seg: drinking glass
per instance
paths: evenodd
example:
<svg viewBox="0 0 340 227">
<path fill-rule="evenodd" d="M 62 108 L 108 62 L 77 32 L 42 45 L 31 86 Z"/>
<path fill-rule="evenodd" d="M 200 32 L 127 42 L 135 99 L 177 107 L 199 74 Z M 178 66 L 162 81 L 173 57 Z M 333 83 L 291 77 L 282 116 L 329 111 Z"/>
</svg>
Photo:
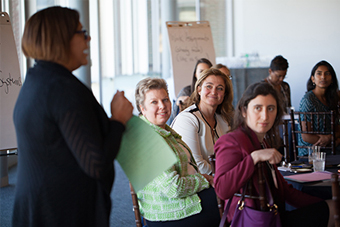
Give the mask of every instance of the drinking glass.
<svg viewBox="0 0 340 227">
<path fill-rule="evenodd" d="M 326 153 L 324 152 L 317 152 L 313 158 L 313 167 L 315 172 L 318 171 L 324 171 L 325 169 L 325 163 Z"/>
<path fill-rule="evenodd" d="M 315 155 L 319 152 L 320 152 L 320 146 L 310 146 L 312 147 L 308 147 L 308 160 L 309 164 L 313 164 L 313 160 Z"/>
</svg>

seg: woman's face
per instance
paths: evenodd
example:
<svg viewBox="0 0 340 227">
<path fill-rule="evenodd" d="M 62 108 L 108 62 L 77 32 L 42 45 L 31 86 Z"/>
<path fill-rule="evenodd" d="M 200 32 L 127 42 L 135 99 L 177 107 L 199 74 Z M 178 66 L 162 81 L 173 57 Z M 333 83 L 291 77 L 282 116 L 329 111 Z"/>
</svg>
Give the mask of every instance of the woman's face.
<svg viewBox="0 0 340 227">
<path fill-rule="evenodd" d="M 332 81 L 332 76 L 330 72 L 326 66 L 322 65 L 318 67 L 314 74 L 315 75 L 311 77 L 312 82 L 315 83 L 315 86 L 322 89 L 326 89 L 331 85 Z"/>
<path fill-rule="evenodd" d="M 272 71 L 270 68 L 269 71 L 269 79 L 272 85 L 273 84 L 275 86 L 281 85 L 281 84 L 285 78 L 287 71 L 288 70 L 278 70 Z"/>
<path fill-rule="evenodd" d="M 83 65 L 86 65 L 88 62 L 87 58 L 88 54 L 88 42 L 92 39 L 89 35 L 86 40 L 85 38 L 85 34 L 81 32 L 79 33 L 75 33 L 70 42 L 70 55 L 69 62 L 67 63 L 69 66 L 70 71 L 72 71 L 78 68 Z M 80 21 L 78 26 L 77 31 L 81 31 L 83 29 L 81 24 Z"/>
<path fill-rule="evenodd" d="M 277 104 L 275 98 L 270 94 L 266 96 L 259 95 L 248 103 L 247 109 L 243 111 L 242 115 L 245 119 L 248 127 L 253 130 L 261 142 L 265 135 L 272 127 L 275 121 L 277 114 Z"/>
<path fill-rule="evenodd" d="M 217 106 L 221 104 L 223 101 L 225 93 L 226 86 L 224 81 L 221 76 L 210 75 L 203 81 L 201 86 L 198 87 L 198 93 L 200 96 L 200 101 L 199 106 L 206 105 L 211 106 L 217 108 Z"/>
<path fill-rule="evenodd" d="M 144 107 L 142 105 L 140 106 L 143 116 L 147 119 L 152 123 L 162 128 L 165 128 L 166 123 L 170 116 L 171 112 L 171 103 L 168 96 L 167 92 L 163 89 L 154 89 L 150 90 L 145 94 Z"/>
<path fill-rule="evenodd" d="M 199 63 L 196 68 L 196 70 L 195 75 L 197 79 L 198 79 L 201 72 L 207 69 L 209 69 L 209 66 L 205 63 Z"/>
<path fill-rule="evenodd" d="M 220 68 L 219 70 L 229 77 L 230 75 L 230 70 L 228 68 L 224 67 Z"/>
</svg>

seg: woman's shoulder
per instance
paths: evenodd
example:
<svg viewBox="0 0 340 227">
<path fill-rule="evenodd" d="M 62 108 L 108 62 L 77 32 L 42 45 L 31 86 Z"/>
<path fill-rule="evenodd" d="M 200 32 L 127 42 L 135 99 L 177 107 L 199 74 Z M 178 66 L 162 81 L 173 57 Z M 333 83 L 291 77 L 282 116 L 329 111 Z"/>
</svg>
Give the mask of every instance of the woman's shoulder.
<svg viewBox="0 0 340 227">
<path fill-rule="evenodd" d="M 182 129 L 183 124 L 187 124 L 188 123 L 191 125 L 197 125 L 198 128 L 201 120 L 198 113 L 199 113 L 199 111 L 195 104 L 193 104 L 182 111 L 177 115 L 171 124 L 171 127 L 177 129 L 179 125 Z"/>
<path fill-rule="evenodd" d="M 318 106 L 318 100 L 313 92 L 314 91 L 309 91 L 305 93 L 300 102 L 300 105 L 299 110 L 302 111 L 310 111 L 310 108 L 315 107 L 317 104 Z"/>
<path fill-rule="evenodd" d="M 238 128 L 234 130 L 223 135 L 223 137 L 222 135 L 218 141 L 221 139 L 222 140 L 228 140 L 226 141 L 234 140 L 239 142 L 240 141 L 245 142 L 243 141 L 249 140 L 249 138 L 246 133 L 245 131 L 240 128 Z"/>
</svg>

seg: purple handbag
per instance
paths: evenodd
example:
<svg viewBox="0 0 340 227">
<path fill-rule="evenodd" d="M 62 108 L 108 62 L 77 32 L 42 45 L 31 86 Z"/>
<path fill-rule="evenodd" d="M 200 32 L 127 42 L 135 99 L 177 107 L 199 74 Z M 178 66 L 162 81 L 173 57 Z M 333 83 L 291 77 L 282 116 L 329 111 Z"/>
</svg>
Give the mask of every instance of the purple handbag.
<svg viewBox="0 0 340 227">
<path fill-rule="evenodd" d="M 266 181 L 266 188 L 268 203 L 269 211 L 262 211 L 249 207 L 247 207 L 245 201 L 244 202 L 245 196 L 245 192 L 249 182 L 244 186 L 242 194 L 237 206 L 232 220 L 231 227 L 281 227 L 280 216 L 278 212 L 278 207 L 274 203 L 273 199 L 268 183 Z M 223 227 L 226 221 L 228 212 L 232 201 L 233 197 L 231 197 L 228 202 L 222 218 L 219 227 Z"/>
</svg>

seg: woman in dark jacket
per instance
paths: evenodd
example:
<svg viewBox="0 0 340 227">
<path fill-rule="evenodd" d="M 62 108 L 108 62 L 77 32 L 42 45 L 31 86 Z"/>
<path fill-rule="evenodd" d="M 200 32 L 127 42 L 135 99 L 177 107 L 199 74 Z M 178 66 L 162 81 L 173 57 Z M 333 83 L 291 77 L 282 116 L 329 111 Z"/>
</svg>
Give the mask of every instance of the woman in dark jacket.
<svg viewBox="0 0 340 227">
<path fill-rule="evenodd" d="M 119 150 L 121 140 L 125 125 L 132 115 L 132 105 L 124 96 L 124 92 L 117 92 L 111 103 L 111 118 L 107 117 L 106 113 L 96 100 L 91 91 L 73 75 L 72 71 L 87 63 L 87 56 L 86 52 L 90 39 L 79 20 L 79 15 L 77 11 L 71 9 L 59 7 L 52 7 L 40 11 L 33 15 L 26 23 L 22 41 L 22 48 L 25 55 L 36 60 L 35 65 L 28 70 L 25 81 L 20 92 L 14 111 L 14 122 L 17 136 L 18 148 L 18 177 L 16 188 L 12 227 L 35 226 L 82 226 L 109 226 L 109 218 L 111 207 L 110 193 L 112 188 L 114 177 L 113 162 Z"/>
<path fill-rule="evenodd" d="M 311 196 L 300 191 L 288 184 L 278 170 L 276 164 L 281 161 L 282 156 L 275 148 L 270 148 L 265 138 L 266 134 L 271 135 L 281 121 L 283 110 L 279 102 L 280 98 L 276 90 L 270 85 L 264 82 L 260 82 L 249 86 L 239 101 L 235 113 L 234 122 L 232 131 L 220 137 L 215 144 L 216 162 L 216 171 L 214 180 L 216 193 L 221 199 L 228 200 L 236 193 L 240 193 L 247 182 L 252 178 L 252 186 L 254 194 L 258 195 L 259 190 L 258 185 L 257 163 L 262 162 L 265 178 L 268 183 L 273 196 L 274 201 L 278 208 L 283 226 L 316 226 L 320 227 L 327 226 L 328 220 L 333 220 L 333 216 L 328 214 L 334 209 L 329 209 L 328 205 L 331 201 L 326 202 L 316 197 Z M 232 221 L 239 197 L 234 196 L 228 213 L 228 222 Z M 251 207 L 259 209 L 259 205 L 258 200 L 250 199 L 246 199 L 245 203 Z M 291 211 L 285 211 L 285 202 L 299 209 Z"/>
</svg>

